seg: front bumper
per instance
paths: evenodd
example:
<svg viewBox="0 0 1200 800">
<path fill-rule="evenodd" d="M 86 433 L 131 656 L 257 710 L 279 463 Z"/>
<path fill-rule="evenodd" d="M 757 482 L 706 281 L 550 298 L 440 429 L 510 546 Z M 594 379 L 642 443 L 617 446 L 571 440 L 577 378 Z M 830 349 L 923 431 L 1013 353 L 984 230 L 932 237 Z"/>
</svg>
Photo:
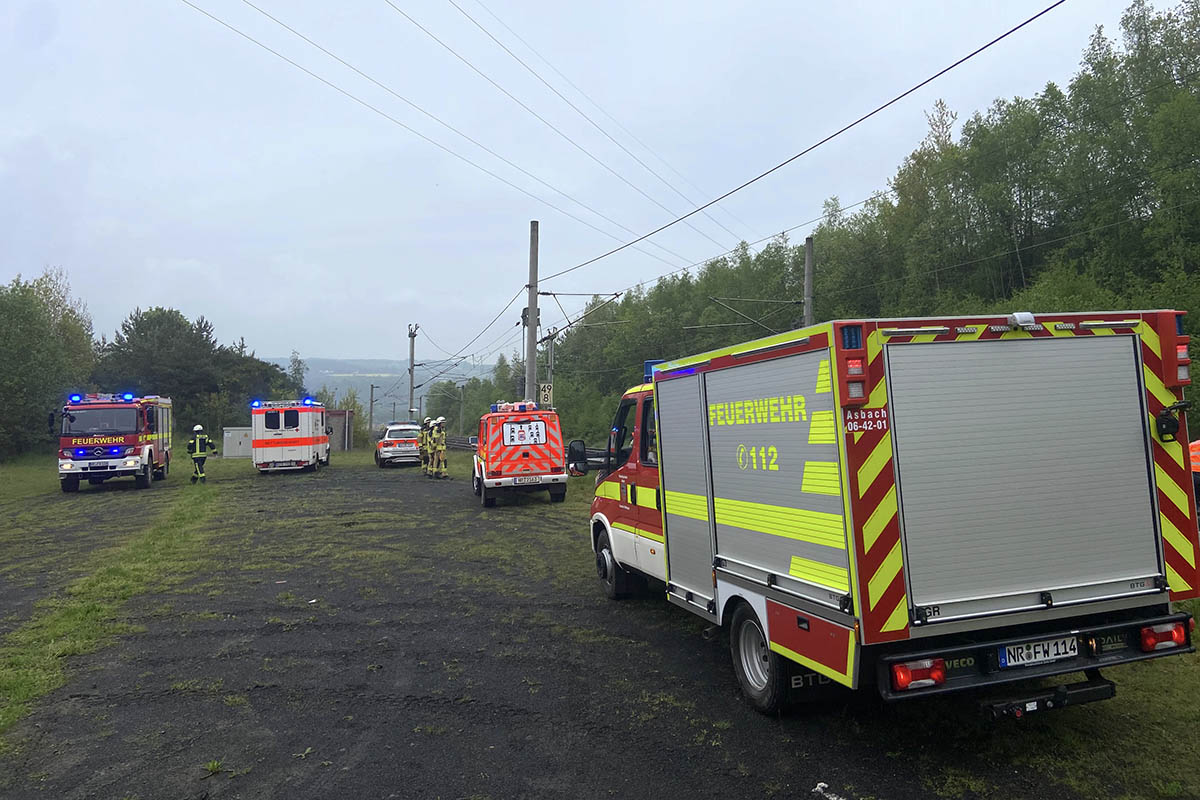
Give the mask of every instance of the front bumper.
<svg viewBox="0 0 1200 800">
<path fill-rule="evenodd" d="M 132 456 L 108 459 L 72 460 L 59 458 L 58 471 L 60 478 L 79 477 L 83 478 L 133 476 L 142 471 L 144 465 L 140 457 Z"/>
<path fill-rule="evenodd" d="M 1105 667 L 1194 652 L 1188 613 L 1181 612 L 1107 624 L 1087 625 L 1072 629 L 1033 633 L 1015 637 L 913 652 L 893 652 L 878 659 L 877 680 L 880 693 L 885 700 L 893 701 L 1042 678 L 1069 673 L 1093 671 Z M 1078 656 L 1024 666 L 1002 668 L 999 663 L 999 650 L 1007 646 L 1074 636 L 1078 641 Z M 944 684 L 900 691 L 893 689 L 891 681 L 891 667 L 894 663 L 942 657 L 945 661 L 947 678 Z M 1185 644 L 1167 649 L 1143 652 L 1139 644 L 1140 630 L 1147 626 L 1182 622 L 1187 633 Z"/>
</svg>

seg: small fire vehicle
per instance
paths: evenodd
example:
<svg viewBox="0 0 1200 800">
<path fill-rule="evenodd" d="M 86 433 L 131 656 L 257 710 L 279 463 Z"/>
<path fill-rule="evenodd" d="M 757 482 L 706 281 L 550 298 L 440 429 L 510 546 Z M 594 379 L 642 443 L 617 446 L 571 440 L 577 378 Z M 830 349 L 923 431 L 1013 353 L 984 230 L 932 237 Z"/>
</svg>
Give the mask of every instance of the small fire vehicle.
<svg viewBox="0 0 1200 800">
<path fill-rule="evenodd" d="M 497 495 L 548 490 L 552 502 L 563 502 L 566 496 L 567 482 L 562 434 L 558 414 L 550 409 L 541 409 L 532 401 L 492 404 L 490 412 L 480 418 L 478 439 L 473 457 L 473 490 L 485 507 L 494 506 Z"/>
<path fill-rule="evenodd" d="M 61 412 L 58 470 L 62 492 L 77 492 L 82 479 L 95 486 L 115 477 L 133 477 L 137 488 L 149 488 L 153 480 L 166 479 L 170 466 L 172 431 L 172 403 L 170 399 L 152 395 L 138 397 L 129 392 L 121 394 L 104 393 L 72 394 Z"/>
</svg>

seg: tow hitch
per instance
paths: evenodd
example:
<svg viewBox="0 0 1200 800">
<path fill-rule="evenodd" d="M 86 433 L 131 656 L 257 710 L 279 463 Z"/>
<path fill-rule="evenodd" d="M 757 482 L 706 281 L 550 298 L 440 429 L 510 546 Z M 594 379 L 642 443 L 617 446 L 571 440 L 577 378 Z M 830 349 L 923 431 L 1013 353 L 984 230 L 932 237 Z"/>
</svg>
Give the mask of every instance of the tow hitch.
<svg viewBox="0 0 1200 800">
<path fill-rule="evenodd" d="M 1116 693 L 1116 687 L 1113 682 L 1101 676 L 1099 669 L 1090 669 L 1085 671 L 1086 681 L 1045 688 L 1031 695 L 998 699 L 992 698 L 981 703 L 981 710 L 993 720 L 998 720 L 1004 717 L 1022 718 L 1028 714 L 1113 698 Z"/>
</svg>

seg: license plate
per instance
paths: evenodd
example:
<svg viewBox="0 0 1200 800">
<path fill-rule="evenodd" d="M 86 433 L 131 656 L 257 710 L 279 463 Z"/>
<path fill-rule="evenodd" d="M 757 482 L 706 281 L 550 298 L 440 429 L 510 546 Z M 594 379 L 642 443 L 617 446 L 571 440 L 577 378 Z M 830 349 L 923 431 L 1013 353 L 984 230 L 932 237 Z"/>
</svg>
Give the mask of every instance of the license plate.
<svg viewBox="0 0 1200 800">
<path fill-rule="evenodd" d="M 1066 637 L 1030 642 L 998 648 L 1000 666 L 1004 668 L 1025 666 L 1078 656 L 1078 637 Z"/>
<path fill-rule="evenodd" d="M 519 476 L 515 478 L 515 483 L 520 484 L 532 484 L 539 483 L 541 479 L 537 476 Z"/>
</svg>

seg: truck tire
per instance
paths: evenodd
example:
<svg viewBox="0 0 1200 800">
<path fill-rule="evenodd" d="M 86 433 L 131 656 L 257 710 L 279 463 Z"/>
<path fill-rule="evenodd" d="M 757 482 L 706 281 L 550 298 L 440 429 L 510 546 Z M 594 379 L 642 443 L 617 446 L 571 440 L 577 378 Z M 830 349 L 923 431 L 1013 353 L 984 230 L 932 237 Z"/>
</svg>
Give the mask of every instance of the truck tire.
<svg viewBox="0 0 1200 800">
<path fill-rule="evenodd" d="M 150 488 L 152 480 L 152 465 L 147 463 L 143 469 L 135 475 L 135 488 L 140 489 Z"/>
<path fill-rule="evenodd" d="M 486 508 L 494 507 L 496 503 L 496 495 L 488 493 L 486 488 L 481 481 L 479 494 L 481 501 L 481 505 Z"/>
<path fill-rule="evenodd" d="M 552 503 L 561 503 L 565 501 L 566 497 L 566 487 L 560 490 L 550 490 L 550 499 Z"/>
<path fill-rule="evenodd" d="M 79 478 L 65 478 L 60 480 L 62 492 L 67 493 L 73 493 L 78 492 L 80 483 Z"/>
<path fill-rule="evenodd" d="M 472 488 L 473 492 L 477 497 L 481 495 L 482 487 L 482 482 L 480 478 L 476 476 L 473 476 L 472 483 Z"/>
<path fill-rule="evenodd" d="M 758 711 L 765 714 L 774 714 L 780 710 L 787 696 L 788 669 L 785 660 L 776 653 L 770 650 L 765 632 L 753 609 L 748 604 L 740 603 L 734 612 L 729 630 L 730 651 L 736 676 L 745 698 Z"/>
<path fill-rule="evenodd" d="M 619 565 L 614 558 L 607 533 L 601 533 L 597 542 L 596 555 L 596 565 L 597 575 L 600 579 L 606 595 L 609 599 L 616 600 L 622 599 L 629 594 L 631 575 Z"/>
</svg>

